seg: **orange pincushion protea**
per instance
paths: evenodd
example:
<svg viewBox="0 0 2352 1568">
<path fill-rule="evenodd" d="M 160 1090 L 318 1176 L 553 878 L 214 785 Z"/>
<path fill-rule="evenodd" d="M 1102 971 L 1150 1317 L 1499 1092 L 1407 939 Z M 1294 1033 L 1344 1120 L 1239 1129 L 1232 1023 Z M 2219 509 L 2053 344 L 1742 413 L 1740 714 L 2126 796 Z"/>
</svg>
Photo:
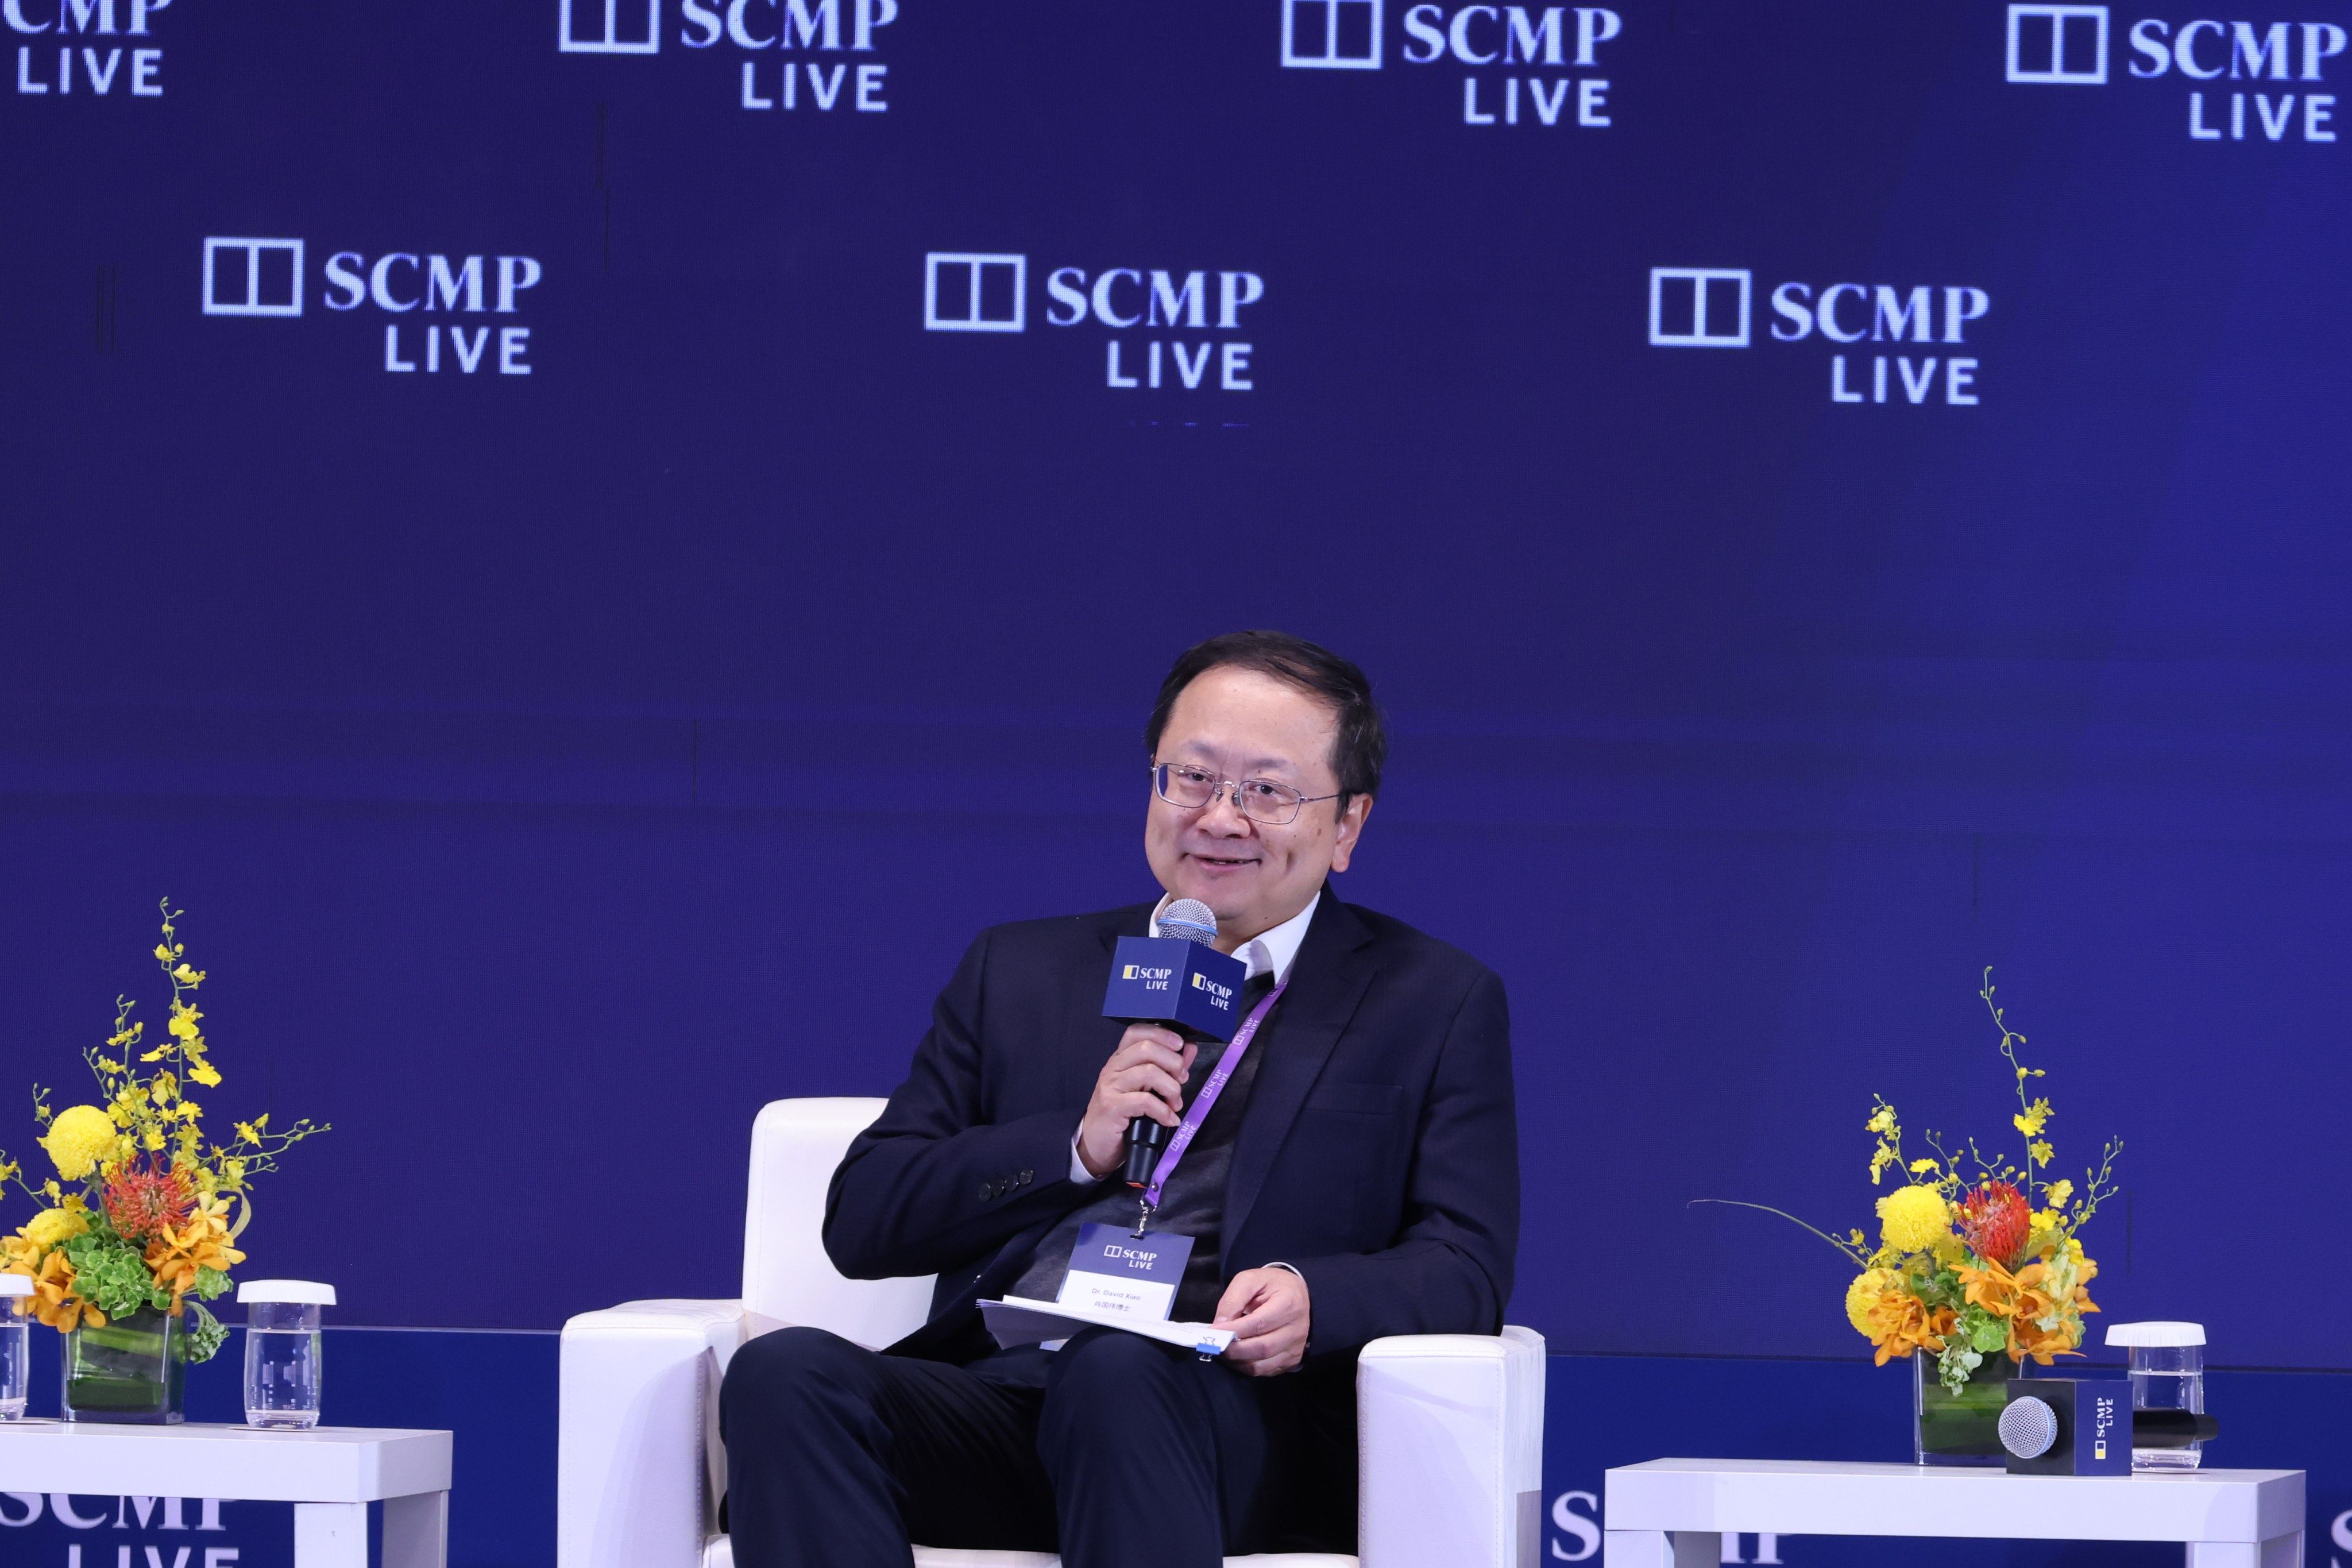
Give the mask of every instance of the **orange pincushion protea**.
<svg viewBox="0 0 2352 1568">
<path fill-rule="evenodd" d="M 100 1196 L 108 1218 L 119 1236 L 134 1242 L 154 1236 L 170 1234 L 185 1226 L 196 1206 L 196 1195 L 184 1172 L 155 1161 L 143 1164 L 127 1164 L 104 1180 Z"/>
<path fill-rule="evenodd" d="M 1981 1258 L 1996 1264 L 2014 1267 L 2024 1250 L 2032 1229 L 2031 1207 L 2017 1187 L 2007 1182 L 1989 1182 L 1969 1192 L 1958 1206 L 1958 1226 L 1965 1242 Z"/>
</svg>

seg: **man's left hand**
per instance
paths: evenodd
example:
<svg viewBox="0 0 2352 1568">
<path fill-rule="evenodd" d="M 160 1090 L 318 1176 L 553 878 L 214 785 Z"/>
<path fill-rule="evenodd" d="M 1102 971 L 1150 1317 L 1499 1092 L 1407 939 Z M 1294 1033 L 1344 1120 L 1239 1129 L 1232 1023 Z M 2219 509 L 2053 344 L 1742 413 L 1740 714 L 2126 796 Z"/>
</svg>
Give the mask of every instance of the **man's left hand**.
<svg viewBox="0 0 2352 1568">
<path fill-rule="evenodd" d="M 1238 1372 L 1254 1376 L 1271 1376 L 1293 1371 L 1301 1363 L 1310 1331 L 1309 1291 L 1304 1279 L 1290 1270 L 1277 1268 L 1261 1268 L 1241 1271 L 1228 1285 L 1214 1314 L 1213 1326 L 1234 1331 L 1236 1336 L 1223 1355 Z"/>
</svg>

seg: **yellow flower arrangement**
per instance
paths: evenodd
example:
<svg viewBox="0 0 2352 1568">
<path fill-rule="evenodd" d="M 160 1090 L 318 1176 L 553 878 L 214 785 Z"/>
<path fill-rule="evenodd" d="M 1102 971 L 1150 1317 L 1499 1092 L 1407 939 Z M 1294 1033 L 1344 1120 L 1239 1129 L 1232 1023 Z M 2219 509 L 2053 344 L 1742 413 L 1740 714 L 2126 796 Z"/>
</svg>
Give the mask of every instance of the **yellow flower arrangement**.
<svg viewBox="0 0 2352 1568">
<path fill-rule="evenodd" d="M 101 1100 L 50 1112 L 45 1089 L 34 1089 L 36 1121 L 46 1129 L 38 1140 L 58 1174 L 37 1186 L 26 1183 L 20 1167 L 0 1152 L 0 1175 L 47 1205 L 12 1236 L 0 1237 L 0 1270 L 34 1279 L 33 1310 L 44 1323 L 66 1332 L 149 1309 L 188 1320 L 189 1359 L 207 1360 L 226 1335 L 201 1303 L 216 1298 L 229 1287 L 228 1270 L 246 1258 L 233 1244 L 251 1218 L 249 1183 L 272 1170 L 286 1149 L 328 1128 L 304 1121 L 273 1132 L 266 1116 L 237 1123 L 226 1142 L 205 1138 L 202 1107 L 186 1089 L 221 1085 L 193 997 L 207 975 L 189 963 L 167 899 L 155 958 L 173 991 L 164 1042 L 142 1051 L 144 1026 L 130 1019 L 135 1004 L 119 996 L 113 1031 L 102 1044 L 84 1050 Z M 62 1184 L 82 1184 L 83 1191 L 68 1194 Z"/>
<path fill-rule="evenodd" d="M 2080 1195 L 2071 1179 L 2048 1177 L 2055 1151 L 2045 1135 L 2055 1113 L 2048 1099 L 2027 1096 L 2028 1085 L 2046 1074 L 2019 1060 L 2026 1038 L 2008 1026 L 1988 968 L 1979 994 L 2000 1033 L 1999 1048 L 2011 1069 L 2019 1107 L 2011 1124 L 2026 1141 L 2022 1165 L 1979 1153 L 1974 1140 L 1952 1149 L 1932 1130 L 1925 1137 L 1933 1155 L 1906 1159 L 1899 1113 L 1878 1098 L 1864 1129 L 1876 1137 L 1867 1173 L 1875 1186 L 1892 1171 L 1907 1178 L 1876 1201 L 1880 1244 L 1873 1248 L 1859 1229 L 1838 1237 L 1768 1205 L 1739 1203 L 1791 1219 L 1845 1253 L 1860 1270 L 1845 1289 L 1847 1321 L 1872 1343 L 1877 1364 L 1927 1352 L 1937 1355 L 1938 1382 L 1954 1394 L 1995 1353 L 2049 1366 L 2056 1356 L 2080 1353 L 2085 1314 L 2099 1310 L 2086 1287 L 2098 1269 L 2084 1251 L 2077 1234 L 2114 1190 L 2113 1172 L 2121 1140 L 2109 1140 L 2099 1169 L 2086 1172 Z"/>
</svg>

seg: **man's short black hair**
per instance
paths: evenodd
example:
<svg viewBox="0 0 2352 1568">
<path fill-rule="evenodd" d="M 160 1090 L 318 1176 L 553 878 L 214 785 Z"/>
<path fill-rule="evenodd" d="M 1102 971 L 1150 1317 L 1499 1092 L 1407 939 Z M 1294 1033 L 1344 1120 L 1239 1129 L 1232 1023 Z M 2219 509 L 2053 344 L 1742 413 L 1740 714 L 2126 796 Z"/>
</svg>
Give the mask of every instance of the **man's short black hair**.
<svg viewBox="0 0 2352 1568">
<path fill-rule="evenodd" d="M 1213 637 L 1192 647 L 1178 658 L 1163 682 L 1148 722 L 1145 737 L 1148 754 L 1154 756 L 1179 695 L 1196 679 L 1216 668 L 1236 668 L 1255 671 L 1294 686 L 1330 706 L 1338 721 L 1331 763 L 1339 782 L 1338 811 L 1344 812 L 1354 795 L 1377 796 L 1388 745 L 1383 721 L 1364 672 L 1356 664 L 1316 644 L 1289 634 L 1268 630 L 1246 630 Z"/>
</svg>

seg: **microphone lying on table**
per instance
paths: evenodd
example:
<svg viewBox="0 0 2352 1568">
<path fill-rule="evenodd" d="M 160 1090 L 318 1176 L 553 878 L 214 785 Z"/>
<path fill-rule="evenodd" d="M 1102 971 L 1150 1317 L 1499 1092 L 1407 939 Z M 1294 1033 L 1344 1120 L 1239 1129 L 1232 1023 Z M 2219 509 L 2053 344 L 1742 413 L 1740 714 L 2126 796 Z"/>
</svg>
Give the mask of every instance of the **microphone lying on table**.
<svg viewBox="0 0 2352 1568">
<path fill-rule="evenodd" d="M 2000 1441 L 2009 1453 L 2021 1459 L 2040 1459 L 2057 1446 L 2067 1424 L 2061 1413 L 2069 1404 L 2013 1393 L 2001 1413 L 1998 1427 Z M 2210 1415 L 2180 1409 L 2134 1409 L 2130 1412 L 2132 1445 L 2137 1449 L 2180 1448 L 2216 1438 L 2219 1422 Z"/>
</svg>

